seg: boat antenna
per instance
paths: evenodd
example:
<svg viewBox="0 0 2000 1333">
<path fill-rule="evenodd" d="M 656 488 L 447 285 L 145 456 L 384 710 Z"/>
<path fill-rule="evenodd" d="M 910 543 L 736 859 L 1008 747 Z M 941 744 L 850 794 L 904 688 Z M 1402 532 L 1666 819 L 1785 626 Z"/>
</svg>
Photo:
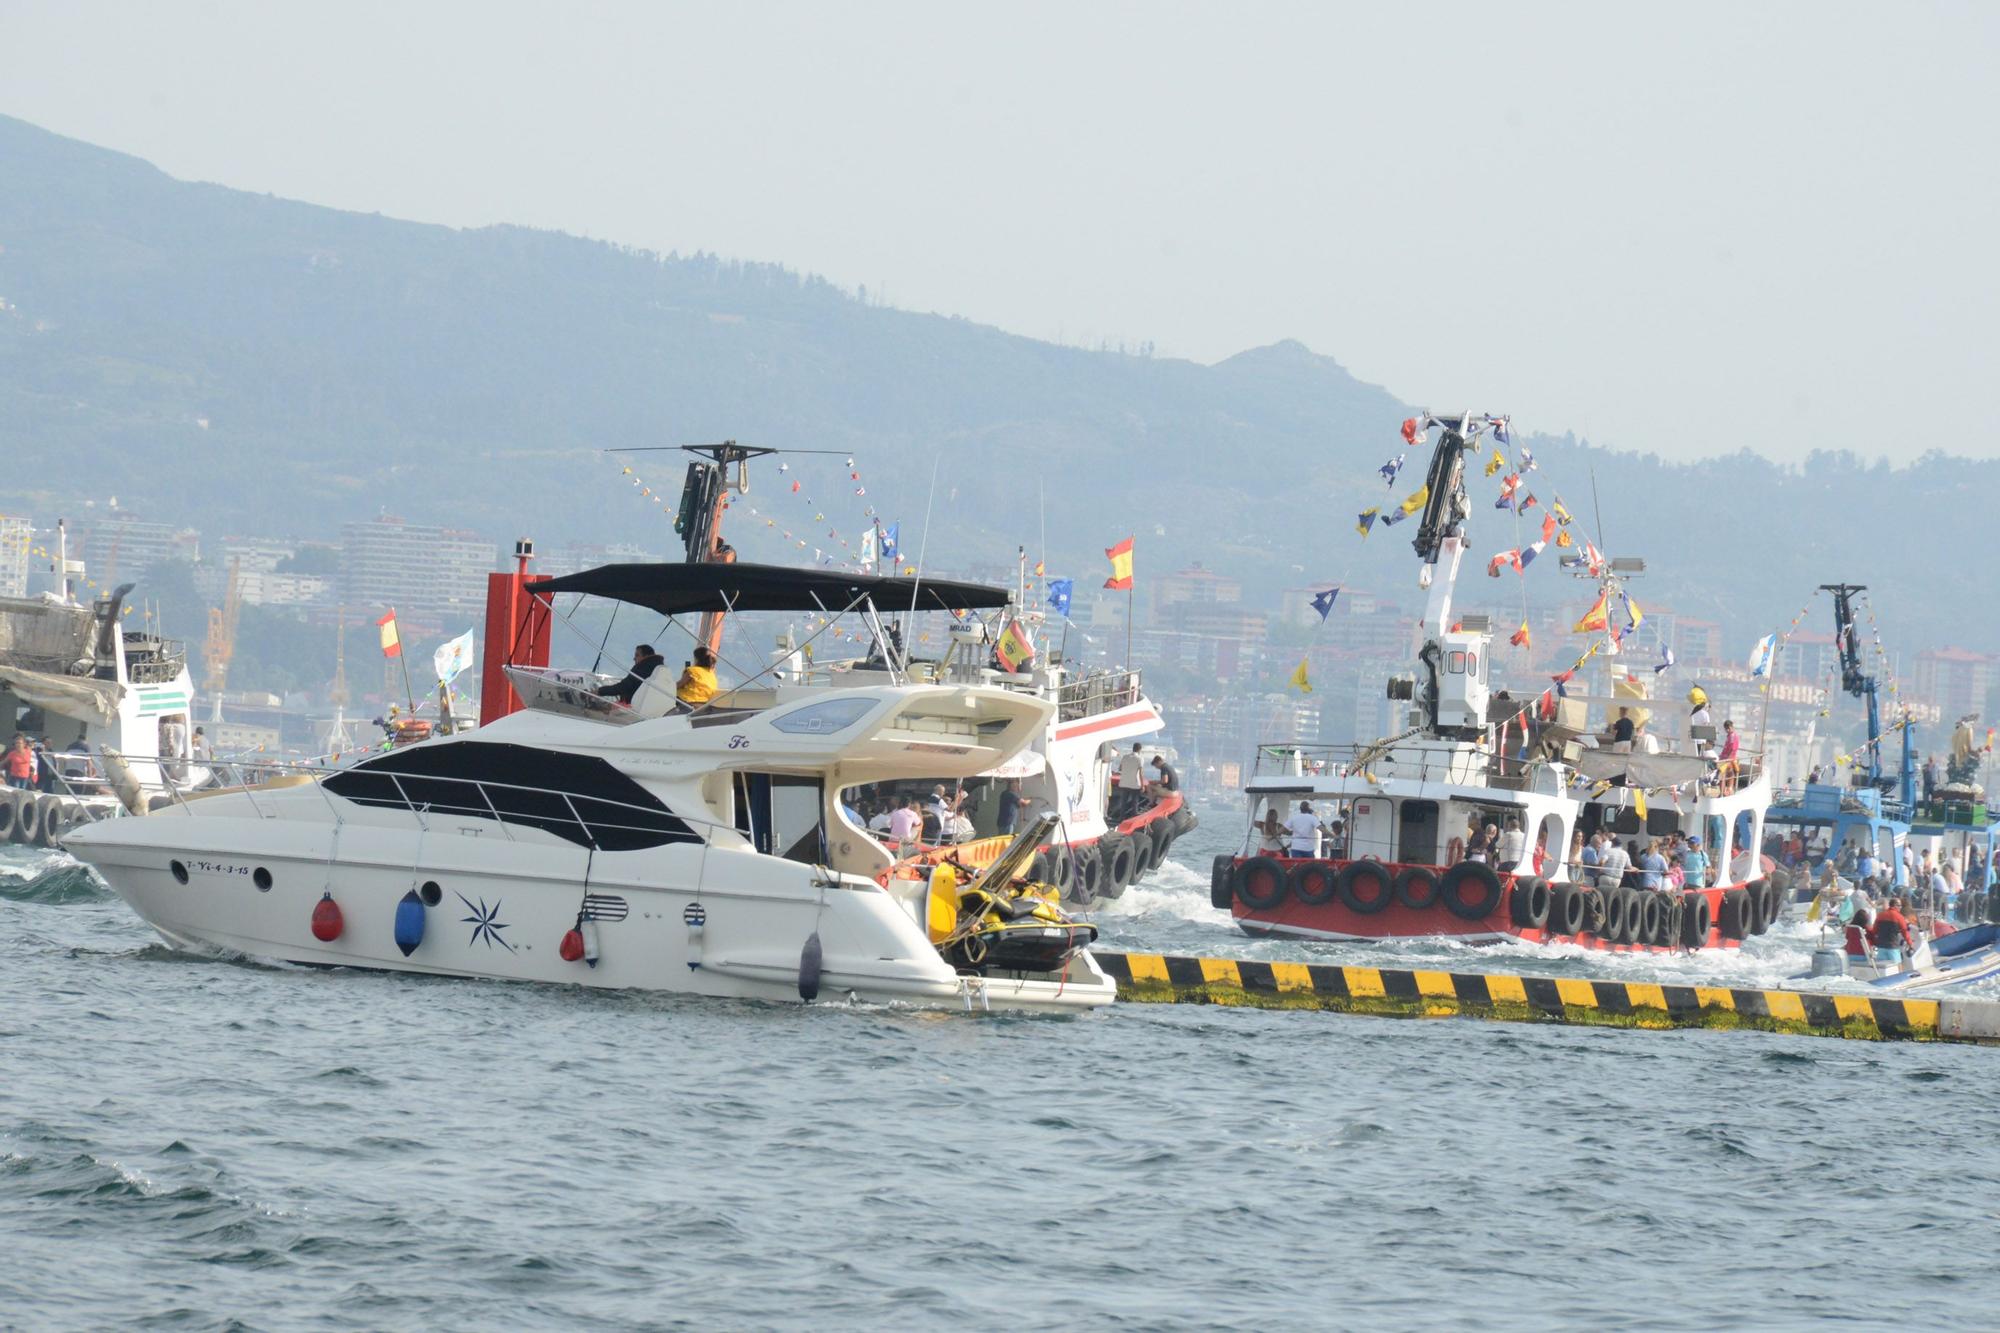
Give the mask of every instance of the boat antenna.
<svg viewBox="0 0 2000 1333">
<path fill-rule="evenodd" d="M 929 529 L 939 470 L 942 460 L 942 447 L 934 459 L 933 471 L 926 503 L 923 532 L 920 538 L 919 555 L 915 574 L 912 584 L 909 614 L 912 618 L 912 629 L 922 577 L 924 572 Z"/>
<path fill-rule="evenodd" d="M 1594 522 L 1598 541 L 1605 544 L 1605 549 L 1609 550 L 1609 545 L 1601 516 L 1601 506 L 1599 502 L 1598 489 L 1595 473 L 1594 464 L 1589 467 L 1592 490 Z"/>
</svg>

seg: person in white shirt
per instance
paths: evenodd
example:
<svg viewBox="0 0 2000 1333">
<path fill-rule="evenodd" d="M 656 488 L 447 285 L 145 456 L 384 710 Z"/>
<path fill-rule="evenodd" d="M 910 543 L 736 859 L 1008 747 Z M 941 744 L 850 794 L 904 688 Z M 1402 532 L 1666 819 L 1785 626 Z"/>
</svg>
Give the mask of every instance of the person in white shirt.
<svg viewBox="0 0 2000 1333">
<path fill-rule="evenodd" d="M 1261 822 L 1255 826 L 1259 854 L 1280 855 L 1284 852 L 1287 842 L 1287 830 L 1281 818 L 1278 806 L 1274 804 L 1267 808 Z"/>
<path fill-rule="evenodd" d="M 1295 858 L 1308 858 L 1317 856 L 1319 846 L 1320 826 L 1309 802 L 1301 801 L 1297 812 L 1287 820 L 1286 826 L 1290 836 L 1289 855 Z"/>
<path fill-rule="evenodd" d="M 1521 829 L 1519 817 L 1509 816 L 1506 822 L 1506 828 L 1500 837 L 1496 869 L 1505 872 L 1514 872 L 1525 852 L 1525 836 Z"/>
<path fill-rule="evenodd" d="M 1113 812 L 1120 818 L 1128 817 L 1139 809 L 1143 800 L 1144 782 L 1144 767 L 1141 757 L 1141 745 L 1136 741 L 1130 750 L 1119 757 L 1117 768 L 1117 787 Z"/>
<path fill-rule="evenodd" d="M 892 808 L 891 803 L 884 803 L 876 812 L 867 827 L 871 833 L 887 833 L 891 830 Z"/>
<path fill-rule="evenodd" d="M 1607 889 L 1619 886 L 1631 863 L 1629 852 L 1614 839 L 1610 839 L 1601 859 L 1598 876 L 1598 887 Z"/>
</svg>

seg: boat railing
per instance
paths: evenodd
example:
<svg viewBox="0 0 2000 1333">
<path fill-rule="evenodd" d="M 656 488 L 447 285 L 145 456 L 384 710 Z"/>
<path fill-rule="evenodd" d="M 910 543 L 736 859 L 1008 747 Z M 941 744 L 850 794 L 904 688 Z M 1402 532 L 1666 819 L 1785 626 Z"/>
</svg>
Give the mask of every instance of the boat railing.
<svg viewBox="0 0 2000 1333">
<path fill-rule="evenodd" d="M 427 833 L 432 815 L 470 815 L 492 819 L 509 841 L 516 841 L 515 824 L 537 827 L 574 825 L 589 846 L 596 848 L 604 832 L 660 834 L 663 817 L 710 831 L 740 829 L 707 817 L 595 795 L 583 796 L 591 813 L 579 809 L 576 795 L 556 787 L 455 776 L 375 770 L 371 776 L 388 780 L 396 795 L 392 802 L 379 793 L 341 798 L 362 806 L 405 809 Z M 346 823 L 348 814 L 324 785 L 328 778 L 372 773 L 366 766 L 335 766 L 303 761 L 266 760 L 238 766 L 245 777 L 263 774 L 263 781 L 225 788 L 183 791 L 168 775 L 166 785 L 175 813 L 199 818 L 203 801 L 225 794 L 243 794 L 259 818 L 276 818 L 278 811 L 267 808 L 272 796 L 310 784 L 317 792 L 337 825 Z M 538 814 L 509 820 L 500 813 L 511 794 L 560 799 L 567 818 L 551 819 Z M 412 796 L 409 785 L 449 784 L 466 795 L 464 802 L 423 800 Z M 608 807 L 613 812 L 628 811 L 642 818 L 630 823 L 600 817 L 598 812 Z M 713 837 L 701 836 L 705 847 Z"/>
<path fill-rule="evenodd" d="M 1142 696 L 1141 672 L 1137 670 L 1104 670 L 1094 671 L 1080 679 L 1066 683 L 1060 687 L 1057 700 L 1060 720 L 1065 721 L 1103 714 L 1136 704 Z"/>
</svg>

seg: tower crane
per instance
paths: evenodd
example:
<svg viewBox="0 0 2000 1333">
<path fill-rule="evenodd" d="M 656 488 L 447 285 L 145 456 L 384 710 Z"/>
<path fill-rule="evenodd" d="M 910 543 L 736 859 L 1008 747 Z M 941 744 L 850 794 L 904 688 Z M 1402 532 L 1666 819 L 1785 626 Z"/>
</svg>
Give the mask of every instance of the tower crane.
<svg viewBox="0 0 2000 1333">
<path fill-rule="evenodd" d="M 210 723 L 222 722 L 221 701 L 231 664 L 241 607 L 241 557 L 231 557 L 222 607 L 209 609 L 207 633 L 203 649 L 205 671 L 203 688 L 211 698 Z"/>
</svg>

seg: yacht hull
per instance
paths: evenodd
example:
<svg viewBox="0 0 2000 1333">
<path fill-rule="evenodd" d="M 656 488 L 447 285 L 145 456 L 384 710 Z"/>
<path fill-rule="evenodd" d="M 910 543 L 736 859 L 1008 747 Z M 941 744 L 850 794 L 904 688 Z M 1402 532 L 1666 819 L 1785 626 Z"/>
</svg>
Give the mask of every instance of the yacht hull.
<svg viewBox="0 0 2000 1333">
<path fill-rule="evenodd" d="M 566 844 L 510 842 L 497 860 L 493 831 L 433 817 L 429 829 L 252 818 L 181 818 L 165 814 L 97 823 L 72 835 L 68 844 L 171 946 L 319 967 L 354 967 L 465 978 L 646 990 L 795 1003 L 807 998 L 934 1007 L 1071 1011 L 1111 1002 L 1116 986 L 1085 953 L 1072 960 L 1066 976 L 961 976 L 944 962 L 900 902 L 878 886 L 796 865 L 789 881 L 773 882 L 771 858 L 693 846 L 626 853 L 594 853 Z M 328 897 L 339 908 L 340 932 L 329 940 L 314 936 L 314 910 Z M 584 958 L 565 959 L 561 944 L 573 928 L 592 943 Z M 412 894 L 421 906 L 419 937 L 407 951 L 411 910 L 404 902 Z M 817 936 L 818 966 L 809 959 L 808 941 Z"/>
</svg>

